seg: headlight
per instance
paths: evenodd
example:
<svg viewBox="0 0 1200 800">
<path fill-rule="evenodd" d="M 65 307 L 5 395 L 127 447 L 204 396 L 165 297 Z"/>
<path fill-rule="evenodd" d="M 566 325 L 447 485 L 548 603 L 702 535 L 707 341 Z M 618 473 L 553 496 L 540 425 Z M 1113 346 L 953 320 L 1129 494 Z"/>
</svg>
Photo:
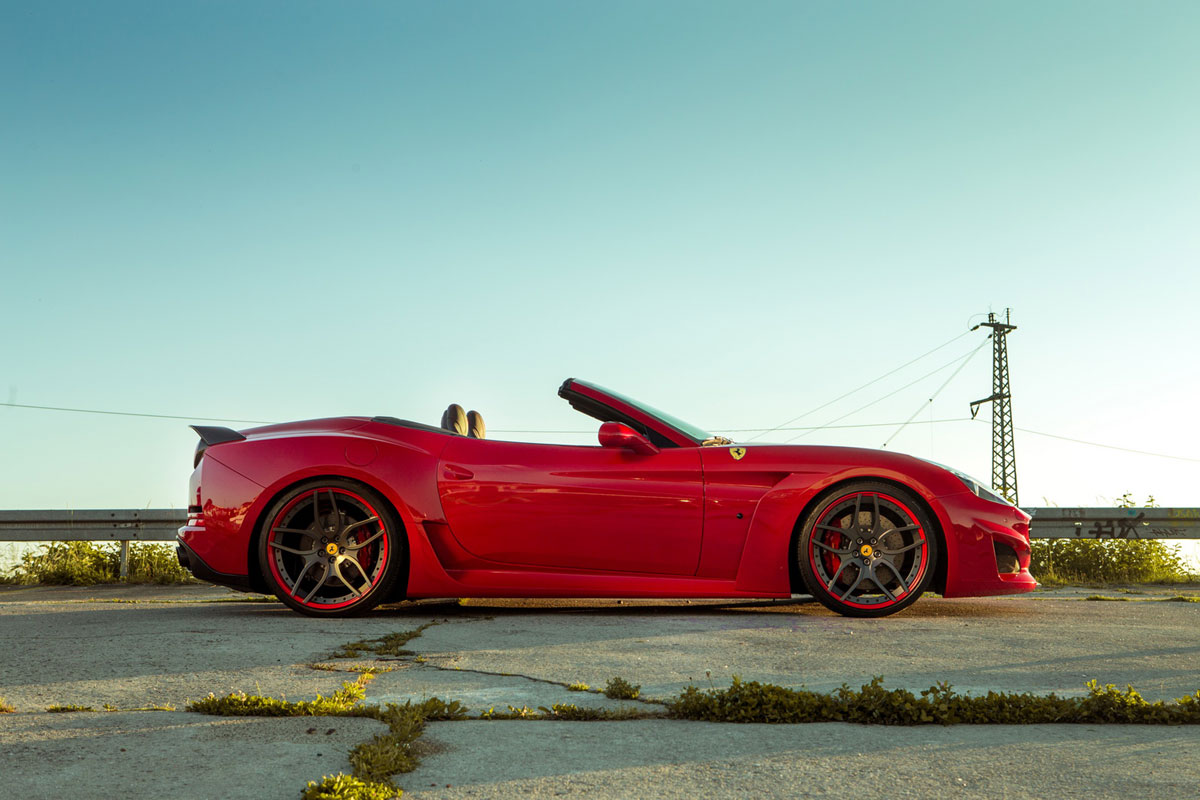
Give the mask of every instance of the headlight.
<svg viewBox="0 0 1200 800">
<path fill-rule="evenodd" d="M 951 467 L 933 462 L 929 462 L 951 473 L 961 481 L 967 489 L 980 498 L 1004 505 L 1015 506 L 1011 502 L 996 493 L 976 479 Z"/>
<path fill-rule="evenodd" d="M 977 480 L 967 475 L 956 470 L 949 469 L 968 489 L 976 495 L 984 499 L 1001 504 L 1013 506 L 1013 504 L 1001 496 L 997 494 Z"/>
</svg>

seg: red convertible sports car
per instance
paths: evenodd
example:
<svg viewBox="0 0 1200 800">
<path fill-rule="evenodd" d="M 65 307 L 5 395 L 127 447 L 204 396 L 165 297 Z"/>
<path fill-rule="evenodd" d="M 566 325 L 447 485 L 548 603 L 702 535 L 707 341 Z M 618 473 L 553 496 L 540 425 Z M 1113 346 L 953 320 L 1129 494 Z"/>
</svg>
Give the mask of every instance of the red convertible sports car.
<svg viewBox="0 0 1200 800">
<path fill-rule="evenodd" d="M 634 597 L 783 598 L 808 593 L 834 611 L 851 616 L 882 616 L 902 610 L 929 588 L 948 597 L 1030 592 L 1029 516 L 962 473 L 899 453 L 842 447 L 736 444 L 594 383 L 568 378 L 558 391 L 574 408 L 599 422 L 599 446 L 548 445 L 486 439 L 482 416 L 451 404 L 438 427 L 389 417 L 346 417 L 264 426 L 243 431 L 201 426 L 189 492 L 189 519 L 179 532 L 179 561 L 201 579 L 249 591 L 270 591 L 294 610 L 319 617 L 361 613 L 382 602 L 425 597 Z"/>
</svg>

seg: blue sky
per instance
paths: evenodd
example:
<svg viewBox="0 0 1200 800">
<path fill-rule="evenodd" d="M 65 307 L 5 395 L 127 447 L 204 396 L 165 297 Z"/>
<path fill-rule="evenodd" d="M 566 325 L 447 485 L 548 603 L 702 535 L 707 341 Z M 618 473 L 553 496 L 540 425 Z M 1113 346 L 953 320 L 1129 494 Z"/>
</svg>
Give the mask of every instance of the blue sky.
<svg viewBox="0 0 1200 800">
<path fill-rule="evenodd" d="M 1194 310 L 1200 291 L 1200 3 L 1089 2 L 533 3 L 326 2 L 6 3 L 0 11 L 0 175 L 0 400 L 29 404 L 267 420 L 382 413 L 435 422 L 451 400 L 483 412 L 490 429 L 580 430 L 580 435 L 495 434 L 593 444 L 595 427 L 554 395 L 568 375 L 604 383 L 716 431 L 773 426 L 836 397 L 962 333 L 983 312 L 1011 307 L 1019 329 L 1009 338 L 1017 426 L 1194 460 L 1167 460 L 1017 434 L 1022 503 L 1100 504 L 1126 491 L 1174 505 L 1200 505 Z M 181 421 L 108 417 L 0 407 L 0 508 L 183 506 L 194 436 Z M 980 345 L 978 331 L 890 378 L 796 423 L 815 426 L 888 395 L 840 424 L 959 418 L 991 389 L 987 346 L 933 399 L 954 365 L 903 391 L 891 391 Z M 988 410 L 981 421 L 909 425 L 888 446 L 990 476 Z M 797 441 L 879 447 L 898 427 L 820 430 Z"/>
</svg>

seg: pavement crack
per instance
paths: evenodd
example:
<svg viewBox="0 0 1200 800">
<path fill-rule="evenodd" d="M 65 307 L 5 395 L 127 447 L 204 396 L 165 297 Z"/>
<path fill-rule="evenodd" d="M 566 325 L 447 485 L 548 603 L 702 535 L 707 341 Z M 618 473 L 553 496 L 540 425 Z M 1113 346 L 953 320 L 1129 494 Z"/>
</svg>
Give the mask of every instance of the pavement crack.
<svg viewBox="0 0 1200 800">
<path fill-rule="evenodd" d="M 513 677 L 543 684 L 557 686 L 570 691 L 577 691 L 570 689 L 571 683 L 528 675 L 521 673 L 492 671 L 470 668 L 441 666 L 427 661 L 419 664 L 419 666 L 445 672 L 468 673 L 496 677 Z M 656 705 L 665 705 L 665 701 L 652 698 L 639 697 L 633 698 L 620 698 L 627 701 Z M 604 695 L 603 691 L 595 689 L 586 689 L 584 693 Z"/>
</svg>

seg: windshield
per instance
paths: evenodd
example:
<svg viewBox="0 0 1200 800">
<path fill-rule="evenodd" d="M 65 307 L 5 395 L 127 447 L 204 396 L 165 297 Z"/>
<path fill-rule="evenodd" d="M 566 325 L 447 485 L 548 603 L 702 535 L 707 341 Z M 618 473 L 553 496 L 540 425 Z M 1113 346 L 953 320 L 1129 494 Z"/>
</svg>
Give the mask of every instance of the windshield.
<svg viewBox="0 0 1200 800">
<path fill-rule="evenodd" d="M 576 383 L 592 388 L 639 410 L 645 414 L 683 433 L 698 442 L 702 442 L 714 438 L 712 434 L 706 431 L 677 418 L 654 407 L 602 386 L 586 381 L 575 379 Z"/>
</svg>

